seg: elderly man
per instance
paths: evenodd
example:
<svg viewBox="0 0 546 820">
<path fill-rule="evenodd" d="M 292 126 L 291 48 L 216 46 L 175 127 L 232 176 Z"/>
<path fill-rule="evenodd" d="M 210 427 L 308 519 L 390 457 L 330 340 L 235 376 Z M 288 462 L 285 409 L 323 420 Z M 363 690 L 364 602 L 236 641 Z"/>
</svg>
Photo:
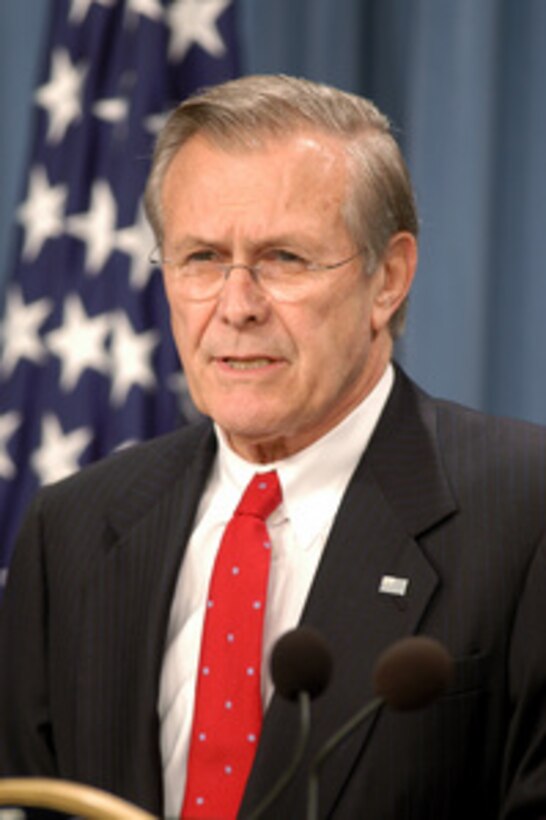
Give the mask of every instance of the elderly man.
<svg viewBox="0 0 546 820">
<path fill-rule="evenodd" d="M 439 639 L 453 656 L 455 672 L 449 689 L 432 707 L 408 715 L 383 710 L 344 741 L 324 764 L 319 781 L 319 817 L 341 820 L 360 818 L 540 818 L 546 812 L 546 433 L 532 425 L 496 420 L 424 395 L 392 361 L 393 339 L 400 330 L 417 260 L 417 218 L 408 174 L 385 117 L 367 100 L 310 82 L 274 76 L 239 79 L 189 99 L 171 115 L 158 141 L 146 196 L 178 351 L 196 406 L 211 419 L 125 451 L 41 492 L 29 513 L 16 550 L 0 622 L 0 773 L 49 775 L 93 783 L 168 817 L 223 819 L 248 816 L 277 781 L 296 738 L 296 710 L 274 693 L 267 662 L 275 639 L 299 623 L 311 625 L 326 637 L 334 658 L 334 680 L 313 706 L 311 739 L 294 778 L 265 816 L 304 817 L 310 762 L 329 737 L 371 697 L 371 671 L 380 652 L 400 637 L 419 633 Z"/>
</svg>

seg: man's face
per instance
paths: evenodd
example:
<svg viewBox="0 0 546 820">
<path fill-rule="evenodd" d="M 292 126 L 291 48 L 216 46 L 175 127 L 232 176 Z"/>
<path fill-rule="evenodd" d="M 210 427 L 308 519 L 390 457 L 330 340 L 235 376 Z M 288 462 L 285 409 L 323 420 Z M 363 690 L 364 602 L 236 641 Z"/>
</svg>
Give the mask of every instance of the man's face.
<svg viewBox="0 0 546 820">
<path fill-rule="evenodd" d="M 384 316 L 376 305 L 384 277 L 380 270 L 370 278 L 364 272 L 365 255 L 338 269 L 319 273 L 304 300 L 288 303 L 272 299 L 243 267 L 232 270 L 219 296 L 198 303 L 185 299 L 168 269 L 164 275 L 174 337 L 195 405 L 220 425 L 234 449 L 247 460 L 266 462 L 292 454 L 315 441 L 346 416 L 375 385 L 390 355 L 391 344 Z M 202 250 L 218 252 L 226 262 L 254 264 L 266 250 L 283 249 L 315 262 L 330 263 L 345 259 L 357 251 L 340 212 L 348 190 L 347 162 L 342 142 L 310 131 L 283 139 L 272 139 L 254 150 L 225 151 L 198 134 L 181 148 L 167 170 L 162 191 L 165 259 L 178 259 Z"/>
</svg>

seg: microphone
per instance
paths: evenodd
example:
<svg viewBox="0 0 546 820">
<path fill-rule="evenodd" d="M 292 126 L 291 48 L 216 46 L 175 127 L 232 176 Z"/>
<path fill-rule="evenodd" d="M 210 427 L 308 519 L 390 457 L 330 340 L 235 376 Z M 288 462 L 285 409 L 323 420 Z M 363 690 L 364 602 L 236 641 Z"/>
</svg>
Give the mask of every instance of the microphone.
<svg viewBox="0 0 546 820">
<path fill-rule="evenodd" d="M 308 785 L 307 820 L 315 820 L 318 816 L 318 788 L 320 771 L 325 761 L 339 745 L 371 715 L 378 711 L 384 705 L 395 711 L 409 711 L 421 708 L 431 703 L 445 691 L 452 675 L 452 660 L 446 649 L 436 640 L 426 636 L 414 636 L 399 640 L 386 649 L 378 658 L 372 674 L 372 684 L 376 697 L 366 704 L 335 733 L 318 752 L 312 763 Z"/>
<path fill-rule="evenodd" d="M 280 637 L 274 646 L 271 654 L 270 665 L 271 676 L 277 693 L 286 700 L 299 702 L 299 731 L 291 762 L 270 791 L 247 818 L 247 820 L 256 820 L 268 810 L 292 779 L 302 759 L 310 730 L 310 703 L 325 690 L 331 679 L 333 663 L 331 652 L 324 638 L 313 627 L 301 626 L 286 633 Z"/>
<path fill-rule="evenodd" d="M 333 663 L 330 650 L 324 638 L 313 627 L 301 626 L 286 633 L 277 641 L 272 651 L 270 663 L 271 676 L 277 692 L 286 700 L 296 701 L 301 692 L 307 693 L 312 701 L 327 688 L 331 677 Z"/>
<path fill-rule="evenodd" d="M 409 711 L 427 706 L 440 696 L 448 686 L 452 675 L 453 665 L 451 657 L 443 645 L 435 639 L 425 636 L 413 636 L 398 641 L 385 650 L 379 658 L 374 669 L 372 679 L 374 690 L 388 707 L 396 711 Z"/>
</svg>

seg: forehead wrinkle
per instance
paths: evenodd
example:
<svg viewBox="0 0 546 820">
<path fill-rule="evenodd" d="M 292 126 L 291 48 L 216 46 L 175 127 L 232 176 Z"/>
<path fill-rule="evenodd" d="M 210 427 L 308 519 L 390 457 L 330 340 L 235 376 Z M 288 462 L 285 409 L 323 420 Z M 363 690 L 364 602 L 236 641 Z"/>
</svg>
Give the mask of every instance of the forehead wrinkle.
<svg viewBox="0 0 546 820">
<path fill-rule="evenodd" d="M 176 225 L 176 219 L 183 214 L 190 235 L 213 246 L 238 240 L 247 245 L 259 246 L 280 241 L 309 241 L 314 244 L 330 241 L 325 235 L 325 226 L 330 237 L 335 230 L 346 227 L 343 210 L 346 195 L 348 174 L 347 157 L 344 145 L 337 140 L 331 141 L 318 140 L 311 134 L 302 134 L 294 138 L 271 140 L 255 150 L 226 152 L 201 137 L 190 140 L 173 162 L 163 186 L 172 192 L 166 221 L 171 223 L 171 234 L 177 247 L 185 239 L 183 225 Z M 186 189 L 186 197 L 180 215 L 176 200 L 179 186 Z M 190 165 L 192 143 L 200 152 L 198 166 Z M 191 175 L 188 190 L 185 177 L 197 170 L 198 183 L 192 187 Z M 263 174 L 264 161 L 269 162 L 273 172 Z M 191 224 L 194 217 L 198 221 L 195 226 Z M 220 181 L 217 171 L 219 161 Z"/>
</svg>

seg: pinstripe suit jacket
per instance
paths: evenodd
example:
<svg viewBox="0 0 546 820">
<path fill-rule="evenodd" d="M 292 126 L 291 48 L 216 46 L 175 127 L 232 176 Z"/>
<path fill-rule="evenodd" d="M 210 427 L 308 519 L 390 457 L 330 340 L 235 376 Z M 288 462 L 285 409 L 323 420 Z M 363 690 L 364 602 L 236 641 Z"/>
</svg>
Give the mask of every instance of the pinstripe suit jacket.
<svg viewBox="0 0 546 820">
<path fill-rule="evenodd" d="M 467 813 L 484 818 L 546 818 L 546 430 L 529 425 L 496 420 L 424 395 L 398 370 L 393 392 L 370 444 L 355 473 L 336 518 L 302 618 L 323 632 L 334 650 L 335 676 L 327 692 L 314 704 L 312 737 L 304 766 L 268 817 L 304 817 L 306 769 L 315 750 L 372 695 L 370 679 L 375 657 L 394 640 L 419 631 L 441 639 L 457 661 L 451 690 L 432 707 L 410 715 L 384 711 L 351 736 L 324 766 L 320 794 L 321 816 L 337 819 L 458 820 Z M 214 457 L 214 438 L 208 424 L 182 430 L 118 454 L 40 492 L 27 517 L 15 554 L 0 619 L 0 773 L 61 776 L 95 784 L 161 814 L 162 792 L 156 705 L 164 637 L 175 580 L 196 507 Z M 295 736 L 295 707 L 275 697 L 269 708 L 241 814 L 256 804 L 282 771 Z M 405 597 L 383 595 L 377 590 L 384 574 L 409 579 Z"/>
</svg>

